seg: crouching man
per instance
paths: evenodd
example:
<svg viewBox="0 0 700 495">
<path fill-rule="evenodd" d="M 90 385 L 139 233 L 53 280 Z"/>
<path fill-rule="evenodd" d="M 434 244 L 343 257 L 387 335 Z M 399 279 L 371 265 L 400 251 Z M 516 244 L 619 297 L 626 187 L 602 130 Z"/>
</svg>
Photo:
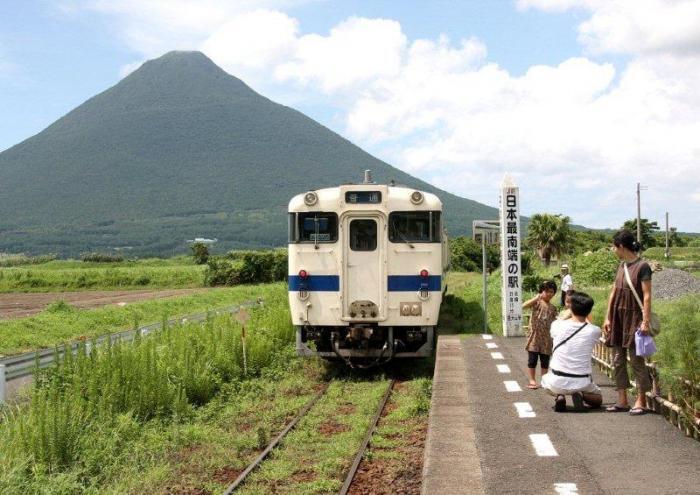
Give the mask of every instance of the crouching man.
<svg viewBox="0 0 700 495">
<path fill-rule="evenodd" d="M 601 336 L 601 329 L 586 320 L 594 304 L 593 298 L 584 293 L 575 291 L 570 295 L 572 319 L 554 321 L 551 326 L 550 333 L 553 340 L 553 349 L 550 362 L 550 371 L 541 378 L 542 387 L 555 397 L 555 403 L 554 410 L 558 412 L 566 412 L 566 395 L 571 395 L 573 404 L 577 410 L 584 410 L 584 403 L 593 408 L 601 407 L 602 397 L 600 389 L 592 380 L 592 369 L 591 358 L 593 347 Z"/>
</svg>

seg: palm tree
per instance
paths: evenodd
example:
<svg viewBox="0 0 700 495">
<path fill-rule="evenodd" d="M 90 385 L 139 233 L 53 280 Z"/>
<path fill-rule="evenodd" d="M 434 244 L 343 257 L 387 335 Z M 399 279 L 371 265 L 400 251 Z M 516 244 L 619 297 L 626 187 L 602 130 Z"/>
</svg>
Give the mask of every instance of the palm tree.
<svg viewBox="0 0 700 495">
<path fill-rule="evenodd" d="M 549 266 L 552 256 L 561 257 L 566 251 L 571 240 L 570 217 L 559 214 L 555 215 L 545 213 L 543 214 L 536 214 L 531 217 L 528 228 L 528 232 L 526 242 L 537 251 L 540 258 L 544 260 L 545 265 Z"/>
</svg>

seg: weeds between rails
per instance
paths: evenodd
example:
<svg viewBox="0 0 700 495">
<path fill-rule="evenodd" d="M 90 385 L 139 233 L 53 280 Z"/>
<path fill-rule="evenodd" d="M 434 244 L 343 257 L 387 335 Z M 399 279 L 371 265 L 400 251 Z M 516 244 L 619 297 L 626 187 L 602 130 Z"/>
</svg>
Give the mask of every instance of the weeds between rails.
<svg viewBox="0 0 700 495">
<path fill-rule="evenodd" d="M 377 411 L 368 430 L 366 435 L 345 479 L 345 481 L 338 495 L 346 495 L 349 491 L 355 477 L 358 468 L 361 462 L 364 457 L 373 435 L 395 385 L 397 379 L 392 379 L 389 384 L 385 393 L 380 403 Z"/>
<path fill-rule="evenodd" d="M 355 473 L 366 455 L 369 444 L 377 430 L 377 423 L 383 418 L 395 384 L 417 380 L 411 383 L 411 391 L 423 391 L 408 398 L 408 388 L 404 390 L 403 402 L 416 410 L 420 409 L 419 415 L 426 415 L 429 407 L 429 392 L 425 382 L 431 373 L 430 363 L 403 363 L 366 373 L 349 372 L 346 368 L 327 368 L 329 382 L 305 406 L 272 442 L 267 447 L 239 476 L 224 493 L 228 494 L 240 491 L 247 493 L 264 493 L 277 490 L 330 493 L 337 492 L 344 494 L 351 488 L 356 489 Z M 342 444 L 328 455 L 313 456 L 308 452 L 320 447 L 308 439 L 315 436 L 321 438 L 323 449 L 328 445 Z M 353 422 L 346 419 L 361 408 L 362 425 L 351 431 Z M 366 387 L 352 402 L 353 387 Z M 335 389 L 336 397 L 325 397 L 330 387 Z M 284 438 L 298 425 L 294 438 Z M 361 397 L 369 394 L 371 398 L 364 405 Z M 347 459 L 354 454 L 354 460 L 348 469 Z M 341 487 L 340 473 L 345 473 L 345 481 Z M 354 436 L 352 442 L 342 438 L 348 435 Z M 295 467 L 289 468 L 284 462 L 294 462 Z M 282 475 L 275 464 L 281 465 Z M 312 416 L 321 417 L 322 421 L 316 420 Z M 391 376 L 387 384 L 386 373 Z M 275 454 L 268 457 L 276 447 Z M 342 389 L 343 393 L 337 394 L 338 389 Z M 329 469 L 334 464 L 337 469 Z M 399 407 L 394 403 L 393 410 Z M 366 421 L 371 416 L 371 422 Z M 319 469 L 324 473 L 319 475 Z"/>
<path fill-rule="evenodd" d="M 268 456 L 282 441 L 287 435 L 306 415 L 317 402 L 324 396 L 328 389 L 328 384 L 325 385 L 285 427 L 270 443 L 263 451 L 239 476 L 225 491 L 223 495 L 230 495 L 243 484 L 246 479 Z M 378 410 L 376 412 L 352 464 L 346 476 L 345 481 L 340 491 L 340 495 L 346 495 L 352 483 L 358 468 L 365 454 L 377 424 L 386 406 L 388 400 L 393 389 L 396 379 L 392 378 L 379 404 Z"/>
</svg>

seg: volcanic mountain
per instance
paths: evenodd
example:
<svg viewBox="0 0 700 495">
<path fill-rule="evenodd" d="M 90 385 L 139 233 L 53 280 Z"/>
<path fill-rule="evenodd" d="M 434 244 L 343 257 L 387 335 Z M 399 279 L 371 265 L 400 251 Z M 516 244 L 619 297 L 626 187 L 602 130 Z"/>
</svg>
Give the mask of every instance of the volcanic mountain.
<svg viewBox="0 0 700 495">
<path fill-rule="evenodd" d="M 286 206 L 291 196 L 312 189 L 359 181 L 365 169 L 371 169 L 377 183 L 392 181 L 438 194 L 445 204 L 447 226 L 452 235 L 469 233 L 474 218 L 496 218 L 496 209 L 446 193 L 377 159 L 347 140 L 299 112 L 265 98 L 197 52 L 172 52 L 146 63 L 112 87 L 82 104 L 41 132 L 0 154 L 0 251 L 76 255 L 82 252 L 130 246 L 134 255 L 169 254 L 186 250 L 185 240 L 197 237 L 217 237 L 217 249 L 282 246 L 286 239 Z"/>
</svg>

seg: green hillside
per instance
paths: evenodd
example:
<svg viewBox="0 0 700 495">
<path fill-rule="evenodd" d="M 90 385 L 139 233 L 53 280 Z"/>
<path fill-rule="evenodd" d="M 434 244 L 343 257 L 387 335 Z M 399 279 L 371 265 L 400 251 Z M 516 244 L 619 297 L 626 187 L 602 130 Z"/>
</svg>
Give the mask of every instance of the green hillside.
<svg viewBox="0 0 700 495">
<path fill-rule="evenodd" d="M 38 134 L 0 154 L 0 251 L 35 253 L 51 252 L 70 257 L 83 252 L 131 246 L 133 255 L 157 255 L 185 251 L 185 240 L 200 236 L 219 238 L 218 249 L 284 245 L 286 237 L 286 206 L 290 197 L 303 191 L 361 180 L 363 169 L 372 169 L 376 182 L 394 181 L 437 193 L 445 204 L 448 229 L 452 235 L 469 233 L 473 218 L 496 218 L 496 209 L 445 193 L 378 160 L 345 139 L 297 111 L 270 101 L 228 74 L 199 52 L 171 52 L 142 66 L 113 87 L 85 102 Z"/>
</svg>

